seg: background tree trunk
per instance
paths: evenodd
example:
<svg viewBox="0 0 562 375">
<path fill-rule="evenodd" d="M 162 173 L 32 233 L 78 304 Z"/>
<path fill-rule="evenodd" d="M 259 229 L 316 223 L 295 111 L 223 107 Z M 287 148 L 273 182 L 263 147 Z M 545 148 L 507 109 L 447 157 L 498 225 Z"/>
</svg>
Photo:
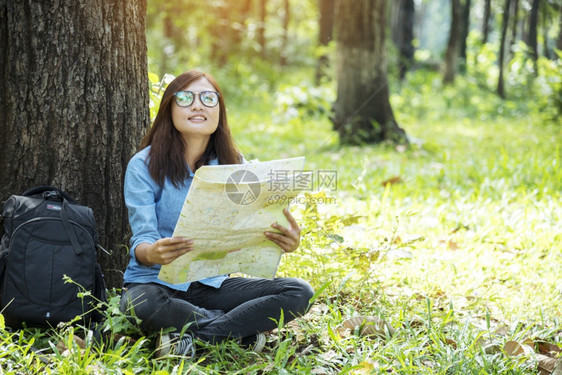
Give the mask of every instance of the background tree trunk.
<svg viewBox="0 0 562 375">
<path fill-rule="evenodd" d="M 461 59 L 460 68 L 462 73 L 466 72 L 467 58 L 467 40 L 470 29 L 470 20 L 471 0 L 465 0 L 462 7 L 463 9 L 461 17 L 462 21 L 460 33 L 460 48 L 459 55 Z"/>
<path fill-rule="evenodd" d="M 527 44 L 529 47 L 531 52 L 531 56 L 535 63 L 538 58 L 538 49 L 537 36 L 538 18 L 539 12 L 540 0 L 533 0 L 531 10 L 529 22 Z"/>
<path fill-rule="evenodd" d="M 484 9 L 484 13 L 482 27 L 482 43 L 484 44 L 488 42 L 489 32 L 489 24 L 491 16 L 491 0 L 485 0 Z"/>
<path fill-rule="evenodd" d="M 398 50 L 399 54 L 399 76 L 401 80 L 405 77 L 406 72 L 410 69 L 414 62 L 414 57 L 415 49 L 413 44 L 414 34 L 414 29 L 415 11 L 414 0 L 395 0 L 393 3 L 393 12 L 396 15 L 393 17 L 392 34 L 392 39 Z"/>
<path fill-rule="evenodd" d="M 2 69 L 0 75 L 0 168 L 1 174 L 0 199 L 5 200 L 9 195 L 21 192 L 33 186 L 45 184 L 60 187 L 94 210 L 102 246 L 111 251 L 111 257 L 100 252 L 100 260 L 109 287 L 120 287 L 128 256 L 127 243 L 129 232 L 127 214 L 122 194 L 123 178 L 128 160 L 135 151 L 141 137 L 149 124 L 145 23 L 146 1 L 103 2 L 98 0 L 71 2 L 26 1 L 0 2 L 0 65 Z"/>
<path fill-rule="evenodd" d="M 337 59 L 337 99 L 334 105 L 334 115 L 333 122 L 343 144 L 354 144 L 373 143 L 389 140 L 397 142 L 406 142 L 405 132 L 397 125 L 390 105 L 386 63 L 385 40 L 385 8 L 386 0 L 336 0 Z"/>
<path fill-rule="evenodd" d="M 558 6 L 559 15 L 558 13 L 558 37 L 556 40 L 556 49 L 562 51 L 562 6 L 561 4 L 559 8 Z M 554 57 L 557 58 L 558 54 Z"/>
<path fill-rule="evenodd" d="M 461 24 L 462 9 L 461 8 L 460 0 L 451 0 L 451 24 L 445 58 L 444 66 L 443 83 L 452 83 L 455 77 L 457 68 L 457 59 L 459 47 Z"/>
<path fill-rule="evenodd" d="M 260 46 L 260 54 L 262 59 L 265 59 L 266 55 L 265 27 L 267 12 L 267 7 L 266 0 L 260 0 L 259 3 L 260 21 L 258 29 L 258 42 Z"/>
<path fill-rule="evenodd" d="M 513 51 L 513 47 L 517 40 L 517 32 L 519 20 L 519 0 L 512 0 L 513 15 L 512 24 L 512 28 L 511 39 L 509 43 L 510 47 L 508 53 L 509 51 L 509 53 L 510 58 Z"/>
<path fill-rule="evenodd" d="M 333 34 L 334 16 L 334 8 L 335 0 L 318 0 L 319 16 L 319 34 L 318 43 L 321 48 L 327 46 L 332 39 Z M 320 84 L 322 78 L 326 76 L 326 71 L 329 66 L 329 57 L 327 53 L 322 52 L 318 59 L 315 79 L 316 85 Z"/>
<path fill-rule="evenodd" d="M 511 0 L 506 0 L 503 12 L 502 23 L 502 27 L 500 44 L 499 53 L 499 73 L 497 91 L 498 95 L 502 98 L 505 98 L 504 77 L 504 66 L 505 50 L 506 38 L 509 21 L 509 13 L 511 5 Z"/>
</svg>

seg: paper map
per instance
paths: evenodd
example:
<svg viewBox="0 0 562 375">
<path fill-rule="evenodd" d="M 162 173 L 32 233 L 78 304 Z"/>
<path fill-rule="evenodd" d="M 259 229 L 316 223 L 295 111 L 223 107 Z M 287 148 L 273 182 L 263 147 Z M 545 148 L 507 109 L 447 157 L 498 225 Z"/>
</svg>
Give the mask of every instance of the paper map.
<svg viewBox="0 0 562 375">
<path fill-rule="evenodd" d="M 275 221 L 284 226 L 288 226 L 288 222 L 282 211 L 289 203 L 295 197 L 310 184 L 311 173 L 303 173 L 304 157 L 234 165 L 203 166 L 196 171 L 173 234 L 174 237 L 185 237 L 194 241 L 193 250 L 179 257 L 170 264 L 162 266 L 159 275 L 160 280 L 175 284 L 191 281 L 195 281 L 214 276 L 240 272 L 248 275 L 266 278 L 273 278 L 277 270 L 282 252 L 280 247 L 265 237 L 264 232 L 274 230 L 271 226 Z"/>
</svg>

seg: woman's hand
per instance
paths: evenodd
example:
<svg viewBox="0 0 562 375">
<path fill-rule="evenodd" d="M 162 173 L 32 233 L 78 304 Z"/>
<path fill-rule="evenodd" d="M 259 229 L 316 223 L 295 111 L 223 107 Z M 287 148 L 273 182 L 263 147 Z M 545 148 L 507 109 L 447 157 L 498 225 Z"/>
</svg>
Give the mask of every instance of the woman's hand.
<svg viewBox="0 0 562 375">
<path fill-rule="evenodd" d="M 299 226 L 294 218 L 286 208 L 282 211 L 288 220 L 289 224 L 289 229 L 277 223 L 270 225 L 281 233 L 269 232 L 264 232 L 265 236 L 270 240 L 274 242 L 281 247 L 284 252 L 292 252 L 296 250 L 300 244 L 300 240 L 301 230 Z"/>
<path fill-rule="evenodd" d="M 193 248 L 193 240 L 180 237 L 173 237 L 171 238 L 163 238 L 152 244 L 142 243 L 137 246 L 135 250 L 135 256 L 143 265 L 150 266 L 157 264 L 163 265 L 168 264 L 180 256 L 192 250 Z"/>
</svg>

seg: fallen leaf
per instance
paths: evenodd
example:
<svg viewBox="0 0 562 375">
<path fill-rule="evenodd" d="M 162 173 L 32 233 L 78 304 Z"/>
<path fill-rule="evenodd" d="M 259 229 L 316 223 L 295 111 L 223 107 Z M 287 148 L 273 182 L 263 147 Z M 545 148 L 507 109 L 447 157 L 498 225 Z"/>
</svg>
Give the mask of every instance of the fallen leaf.
<svg viewBox="0 0 562 375">
<path fill-rule="evenodd" d="M 459 248 L 458 244 L 454 241 L 453 240 L 449 240 L 448 243 L 448 249 L 451 250 L 458 250 Z"/>
<path fill-rule="evenodd" d="M 555 355 L 558 353 L 562 353 L 562 348 L 560 348 L 556 345 L 548 342 L 538 342 L 538 352 L 542 354 L 549 355 Z"/>
<path fill-rule="evenodd" d="M 445 339 L 445 343 L 451 346 L 456 349 L 457 347 L 457 342 L 454 340 L 446 337 Z"/>
<path fill-rule="evenodd" d="M 402 178 L 399 176 L 395 176 L 386 180 L 381 183 L 383 187 L 384 186 L 391 185 L 401 183 L 403 182 Z"/>
<path fill-rule="evenodd" d="M 556 359 L 542 354 L 536 354 L 536 357 L 538 361 L 538 368 L 545 371 L 549 374 L 553 372 L 557 361 Z"/>
<path fill-rule="evenodd" d="M 507 335 L 509 332 L 510 328 L 506 325 L 502 325 L 495 329 L 493 333 L 496 335 L 503 336 Z"/>
<path fill-rule="evenodd" d="M 555 365 L 554 369 L 552 373 L 552 375 L 562 375 L 562 357 L 559 357 Z"/>
<path fill-rule="evenodd" d="M 73 339 L 76 344 L 77 344 L 79 348 L 83 349 L 86 348 L 86 344 L 84 340 L 77 336 L 73 335 Z M 66 343 L 61 340 L 59 340 L 59 341 L 56 346 L 56 348 L 60 351 L 58 352 L 63 352 L 69 349 L 68 347 L 67 349 Z"/>
<path fill-rule="evenodd" d="M 525 341 L 525 343 L 518 343 L 520 342 L 510 340 L 505 343 L 503 349 L 508 356 L 518 356 L 524 354 L 529 354 L 534 353 L 534 350 L 532 346 L 528 345 L 528 341 Z"/>
<path fill-rule="evenodd" d="M 344 329 L 348 329 L 354 332 L 357 328 L 359 331 L 359 335 L 364 336 L 370 336 L 374 335 L 382 337 L 385 337 L 387 331 L 391 336 L 395 334 L 395 329 L 388 323 L 382 319 L 374 316 L 359 316 L 348 319 L 342 323 L 341 327 Z"/>
<path fill-rule="evenodd" d="M 494 354 L 500 352 L 501 348 L 497 343 L 487 343 L 482 346 L 485 353 L 488 354 Z"/>
</svg>

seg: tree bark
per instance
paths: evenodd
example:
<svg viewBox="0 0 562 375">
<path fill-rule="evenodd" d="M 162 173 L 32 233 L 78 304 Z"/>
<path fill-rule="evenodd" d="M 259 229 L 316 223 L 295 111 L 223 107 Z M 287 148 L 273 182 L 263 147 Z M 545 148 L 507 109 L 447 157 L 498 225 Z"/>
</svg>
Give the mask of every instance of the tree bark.
<svg viewBox="0 0 562 375">
<path fill-rule="evenodd" d="M 517 33 L 519 18 L 519 0 L 512 0 L 513 2 L 513 6 L 512 4 L 513 9 L 512 30 L 511 38 L 510 43 L 509 43 L 511 47 L 513 47 L 517 40 Z M 513 48 L 509 48 L 510 55 L 513 50 Z"/>
<path fill-rule="evenodd" d="M 387 77 L 385 42 L 385 10 L 386 0 L 336 0 L 337 59 L 337 99 L 334 105 L 334 116 L 333 120 L 334 128 L 338 131 L 341 144 L 353 144 L 376 143 L 386 140 L 407 143 L 405 133 L 396 123 L 389 100 L 389 91 Z"/>
<path fill-rule="evenodd" d="M 467 57 L 467 52 L 466 54 L 467 46 L 467 40 L 470 28 L 470 20 L 471 0 L 465 0 L 462 13 L 462 18 L 461 16 L 462 21 L 460 33 L 460 51 L 459 55 L 461 59 L 460 69 L 463 73 L 466 71 Z"/>
<path fill-rule="evenodd" d="M 126 209 L 122 195 L 123 177 L 129 159 L 136 150 L 139 140 L 149 124 L 145 23 L 146 1 L 114 1 L 86 0 L 78 2 L 38 1 L 23 1 L 0 2 L 0 91 L 0 168 L 1 174 L 0 199 L 5 200 L 9 195 L 19 193 L 35 185 L 54 185 L 64 190 L 94 210 L 102 246 L 111 251 L 111 257 L 101 252 L 99 257 L 109 287 L 120 287 L 128 256 L 127 243 L 129 231 Z"/>
<path fill-rule="evenodd" d="M 461 7 L 460 0 L 451 0 L 451 24 L 445 58 L 443 81 L 444 84 L 453 83 L 457 69 L 457 59 L 459 47 L 461 24 L 461 15 L 462 11 Z"/>
<path fill-rule="evenodd" d="M 529 22 L 528 35 L 527 44 L 529 47 L 531 52 L 531 56 L 535 62 L 538 58 L 538 49 L 537 36 L 538 18 L 539 12 L 540 0 L 533 0 L 531 10 Z"/>
<path fill-rule="evenodd" d="M 396 13 L 392 27 L 392 39 L 398 50 L 399 54 L 399 76 L 401 80 L 405 78 L 406 72 L 413 66 L 415 49 L 413 44 L 414 34 L 414 29 L 415 11 L 414 0 L 396 0 L 393 4 Z"/>
<path fill-rule="evenodd" d="M 260 54 L 262 59 L 266 59 L 266 47 L 265 32 L 265 28 L 267 13 L 267 7 L 266 0 L 259 0 L 260 12 L 260 21 L 258 29 L 258 42 L 260 46 Z"/>
<path fill-rule="evenodd" d="M 504 77 L 504 64 L 505 50 L 506 38 L 509 21 L 509 12 L 511 5 L 511 0 L 506 0 L 503 12 L 502 23 L 502 27 L 500 44 L 499 53 L 499 73 L 497 91 L 498 95 L 503 99 L 505 98 Z"/>
<path fill-rule="evenodd" d="M 318 0 L 319 14 L 319 33 L 318 44 L 321 48 L 327 46 L 332 39 L 333 35 L 334 15 L 334 8 L 335 0 Z M 319 85 L 323 77 L 326 77 L 326 71 L 329 66 L 329 57 L 327 53 L 322 52 L 318 58 L 315 79 L 316 84 Z"/>
<path fill-rule="evenodd" d="M 491 0 L 485 0 L 484 9 L 484 13 L 482 27 L 482 43 L 485 44 L 488 42 L 489 32 L 489 21 L 491 17 Z"/>
</svg>

